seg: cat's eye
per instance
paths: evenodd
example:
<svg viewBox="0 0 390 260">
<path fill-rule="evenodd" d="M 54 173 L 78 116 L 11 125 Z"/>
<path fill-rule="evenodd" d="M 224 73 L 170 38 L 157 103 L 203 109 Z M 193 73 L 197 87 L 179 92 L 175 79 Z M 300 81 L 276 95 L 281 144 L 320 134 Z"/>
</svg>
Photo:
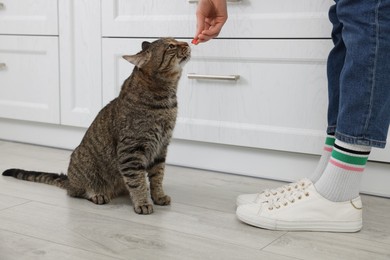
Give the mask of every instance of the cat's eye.
<svg viewBox="0 0 390 260">
<path fill-rule="evenodd" d="M 168 49 L 174 49 L 177 47 L 173 44 L 169 44 Z"/>
</svg>

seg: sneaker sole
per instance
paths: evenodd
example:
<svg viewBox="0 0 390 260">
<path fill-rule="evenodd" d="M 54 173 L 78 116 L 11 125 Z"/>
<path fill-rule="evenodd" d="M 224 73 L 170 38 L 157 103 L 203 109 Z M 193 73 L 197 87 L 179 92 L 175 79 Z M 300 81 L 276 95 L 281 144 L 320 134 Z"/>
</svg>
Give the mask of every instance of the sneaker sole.
<svg viewBox="0 0 390 260">
<path fill-rule="evenodd" d="M 275 221 L 270 219 L 259 217 L 257 216 L 253 218 L 240 214 L 240 212 L 237 212 L 237 216 L 239 220 L 250 225 L 261 228 L 265 229 L 283 231 L 309 231 L 332 232 L 344 232 L 348 233 L 357 232 L 361 230 L 362 226 L 362 220 L 356 221 L 350 221 L 338 222 L 330 221 L 326 222 L 322 221 L 321 222 L 305 221 L 296 222 L 286 221 Z"/>
</svg>

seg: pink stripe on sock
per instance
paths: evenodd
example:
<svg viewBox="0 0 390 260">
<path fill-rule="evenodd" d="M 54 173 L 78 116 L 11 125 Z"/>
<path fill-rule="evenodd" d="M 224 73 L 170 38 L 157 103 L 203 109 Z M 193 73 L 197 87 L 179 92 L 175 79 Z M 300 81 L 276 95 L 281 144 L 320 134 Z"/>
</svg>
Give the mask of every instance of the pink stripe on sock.
<svg viewBox="0 0 390 260">
<path fill-rule="evenodd" d="M 362 168 L 354 167 L 343 164 L 336 161 L 331 158 L 329 161 L 329 162 L 338 167 L 346 170 L 359 172 L 363 172 L 364 170 L 364 168 Z"/>
<path fill-rule="evenodd" d="M 332 152 L 333 148 L 331 147 L 324 146 L 324 150 L 328 152 Z"/>
</svg>

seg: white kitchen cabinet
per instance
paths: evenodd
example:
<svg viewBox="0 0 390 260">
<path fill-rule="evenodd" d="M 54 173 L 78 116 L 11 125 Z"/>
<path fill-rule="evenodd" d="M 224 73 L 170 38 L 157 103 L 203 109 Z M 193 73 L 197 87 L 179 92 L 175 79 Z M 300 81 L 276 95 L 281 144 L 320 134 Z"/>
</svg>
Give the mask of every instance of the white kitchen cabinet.
<svg viewBox="0 0 390 260">
<path fill-rule="evenodd" d="M 7 0 L 0 0 L 0 117 L 13 119 L 56 124 L 60 123 L 60 98 L 59 93 L 60 85 L 59 80 L 58 33 L 58 8 L 57 1 L 47 0 L 25 0 L 21 1 Z"/>
<path fill-rule="evenodd" d="M 333 0 L 282 0 L 276 1 L 254 0 L 228 0 L 229 18 L 219 38 L 197 46 L 192 46 L 192 58 L 184 68 L 178 91 L 179 115 L 167 162 L 179 165 L 240 174 L 291 181 L 310 174 L 322 150 L 326 125 L 326 58 L 332 45 L 330 37 L 331 27 L 328 17 L 328 10 Z M 131 73 L 133 66 L 120 57 L 125 54 L 133 54 L 139 52 L 142 41 L 169 36 L 190 42 L 195 32 L 195 12 L 197 5 L 195 0 L 23 0 L 0 0 L 4 7 L 0 12 L 0 139 L 4 139 L 72 149 L 78 145 L 85 131 L 101 108 L 118 95 L 123 82 Z M 388 180 L 388 164 L 370 162 L 372 171 L 362 190 L 369 193 L 390 196 L 384 183 Z M 390 145 L 385 149 L 373 149 L 369 160 L 390 163 Z M 214 76 L 232 78 L 237 80 L 214 79 Z M 203 75 L 212 79 L 193 79 Z M 2 39 L 15 39 L 7 42 Z"/>
<path fill-rule="evenodd" d="M 4 34 L 5 39 L 16 39 L 18 44 L 2 41 L 0 45 L 5 46 L 4 52 L 0 54 L 7 57 L 7 66 L 0 81 L 0 85 L 4 86 L 0 91 L 4 92 L 0 99 L 2 100 L 2 107 L 11 107 L 0 112 L 0 117 L 12 119 L 54 123 L 60 125 L 78 127 L 88 127 L 102 106 L 101 83 L 101 48 L 100 1 L 90 0 L 42 0 L 4 1 L 0 0 L 0 35 Z M 13 38 L 8 35 L 18 35 Z M 31 86 L 27 87 L 28 81 Z M 26 68 L 31 65 L 31 69 Z M 15 86 L 11 90 L 10 86 Z"/>
<path fill-rule="evenodd" d="M 11 34 L 34 35 L 58 35 L 58 21 L 57 16 L 58 8 L 56 0 L 0 0 L 0 34 Z"/>
<path fill-rule="evenodd" d="M 59 82 L 58 39 L 55 37 L 35 36 L 0 36 L 0 117 L 50 123 L 59 123 Z"/>
<path fill-rule="evenodd" d="M 281 0 L 277 1 L 255 0 L 228 0 L 229 18 L 219 37 L 233 38 L 328 38 L 331 26 L 328 21 L 328 9 L 333 1 L 329 0 L 314 1 L 310 0 Z M 102 36 L 131 37 L 159 37 L 163 36 L 186 37 L 193 37 L 195 30 L 196 21 L 194 16 L 197 6 L 196 1 L 190 0 L 149 0 L 145 1 L 127 0 L 102 0 Z"/>
</svg>

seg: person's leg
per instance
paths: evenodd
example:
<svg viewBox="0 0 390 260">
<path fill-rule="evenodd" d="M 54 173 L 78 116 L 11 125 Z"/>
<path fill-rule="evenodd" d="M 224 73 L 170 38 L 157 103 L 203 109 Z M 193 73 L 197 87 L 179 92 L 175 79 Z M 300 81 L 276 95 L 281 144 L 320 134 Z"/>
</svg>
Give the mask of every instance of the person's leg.
<svg viewBox="0 0 390 260">
<path fill-rule="evenodd" d="M 358 196 L 363 169 L 361 157 L 367 159 L 371 147 L 378 147 L 383 148 L 385 144 L 390 120 L 390 75 L 389 71 L 390 59 L 390 1 L 386 0 L 369 2 L 348 0 L 341 0 L 338 5 L 338 16 L 344 27 L 342 36 L 347 50 L 345 60 L 345 65 L 340 75 L 340 85 L 339 110 L 335 132 L 340 147 L 332 154 L 332 158 L 323 175 L 315 184 L 317 191 L 326 198 L 333 201 L 344 201 Z M 352 14 L 350 10 L 356 10 Z M 353 163 L 360 163 L 359 166 Z"/>
<path fill-rule="evenodd" d="M 362 172 L 371 147 L 384 147 L 390 122 L 390 74 L 388 70 L 390 59 L 390 0 L 339 0 L 336 6 L 336 11 L 338 18 L 343 26 L 342 37 L 346 49 L 345 62 L 340 75 L 340 87 L 339 96 L 335 95 L 334 103 L 338 97 L 338 112 L 330 116 L 338 115 L 334 126 L 329 125 L 328 132 L 335 131 L 337 148 L 332 151 L 332 156 L 322 176 L 314 185 L 310 185 L 304 190 L 265 204 L 259 205 L 254 204 L 240 206 L 237 210 L 237 217 L 248 224 L 269 229 L 354 232 L 360 230 L 362 226 L 362 212 L 361 201 L 358 193 Z M 338 191 L 348 189 L 346 193 Z M 329 185 L 334 190 L 329 190 Z"/>
<path fill-rule="evenodd" d="M 390 0 L 373 0 L 369 1 L 359 0 L 340 0 L 337 5 L 337 14 L 340 21 L 343 25 L 342 37 L 347 50 L 345 58 L 345 63 L 340 75 L 340 85 L 339 108 L 337 116 L 337 125 L 335 133 L 336 139 L 352 144 L 384 148 L 386 141 L 390 119 L 390 75 L 389 71 L 390 63 Z"/>
</svg>

